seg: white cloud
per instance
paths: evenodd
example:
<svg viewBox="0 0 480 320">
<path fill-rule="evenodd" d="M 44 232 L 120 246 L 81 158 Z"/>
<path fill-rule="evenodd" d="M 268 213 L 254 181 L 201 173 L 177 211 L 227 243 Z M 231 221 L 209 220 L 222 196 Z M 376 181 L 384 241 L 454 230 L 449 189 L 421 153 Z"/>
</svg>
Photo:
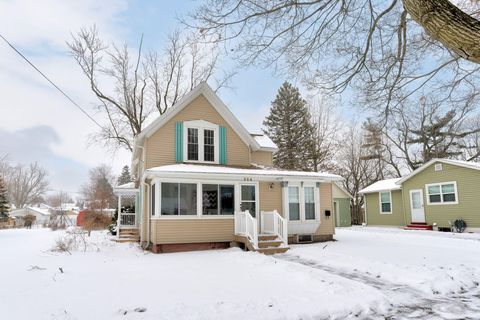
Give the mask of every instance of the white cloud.
<svg viewBox="0 0 480 320">
<path fill-rule="evenodd" d="M 66 41 L 71 39 L 71 33 L 78 31 L 81 27 L 96 24 L 101 31 L 102 37 L 110 41 L 121 38 L 128 32 L 119 17 L 122 12 L 127 9 L 128 1 L 110 0 L 98 1 L 94 0 L 72 1 L 57 0 L 35 1 L 8 1 L 0 1 L 0 29 L 5 37 L 18 48 L 76 101 L 87 109 L 89 113 L 94 114 L 93 104 L 97 102 L 89 90 L 88 85 L 79 68 L 68 54 Z M 88 146 L 87 137 L 98 129 L 95 125 L 50 85 L 24 61 L 4 43 L 0 40 L 0 86 L 2 90 L 2 99 L 0 103 L 0 129 L 12 132 L 41 125 L 53 128 L 59 137 L 58 142 L 49 146 L 54 156 L 71 159 L 88 166 L 93 166 L 103 162 L 113 165 L 117 171 L 131 159 L 125 151 L 113 156 L 99 146 Z M 29 138 L 34 142 L 38 138 L 33 135 Z"/>
</svg>

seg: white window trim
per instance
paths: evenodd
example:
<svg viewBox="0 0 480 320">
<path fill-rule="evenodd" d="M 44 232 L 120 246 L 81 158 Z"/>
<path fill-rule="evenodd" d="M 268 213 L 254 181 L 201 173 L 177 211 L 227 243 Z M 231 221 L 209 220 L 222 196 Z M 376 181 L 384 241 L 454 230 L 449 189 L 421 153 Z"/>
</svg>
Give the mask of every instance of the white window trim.
<svg viewBox="0 0 480 320">
<path fill-rule="evenodd" d="M 241 185 L 254 185 L 256 194 L 256 209 L 257 215 L 260 214 L 260 207 L 259 186 L 259 182 L 249 182 L 226 180 L 203 180 L 182 178 L 176 179 L 158 178 L 152 180 L 151 184 L 156 183 L 156 211 L 154 216 L 150 216 L 150 219 L 155 220 L 180 220 L 203 219 L 234 219 L 234 214 L 230 215 L 202 215 L 202 196 L 202 184 L 230 185 L 234 186 L 235 201 L 234 204 L 234 212 L 240 211 L 241 197 Z M 161 215 L 161 183 L 184 183 L 197 184 L 197 215 Z"/>
<path fill-rule="evenodd" d="M 183 146 L 184 162 L 193 163 L 219 164 L 219 125 L 202 120 L 194 120 L 192 121 L 185 121 L 183 124 L 183 142 L 184 140 Z M 188 160 L 188 128 L 193 129 L 198 129 L 198 160 Z M 214 130 L 214 161 L 204 161 L 204 130 Z"/>
<path fill-rule="evenodd" d="M 378 195 L 379 199 L 379 210 L 380 214 L 393 214 L 393 206 L 392 195 L 391 191 L 379 191 Z M 390 211 L 386 212 L 383 212 L 382 209 L 382 205 L 381 194 L 384 193 L 389 193 L 389 195 Z M 386 201 L 385 203 L 387 203 Z"/>
<path fill-rule="evenodd" d="M 442 182 L 427 184 L 425 186 L 427 205 L 455 205 L 459 203 L 458 195 L 457 182 L 455 181 L 451 181 L 447 182 Z M 453 184 L 454 186 L 455 200 L 454 202 L 444 202 L 443 199 L 443 194 L 441 190 L 441 186 L 446 184 Z M 432 203 L 430 201 L 430 195 L 427 188 L 431 186 L 440 186 L 440 202 L 436 202 Z"/>
<path fill-rule="evenodd" d="M 285 188 L 286 190 L 284 194 L 285 200 L 285 207 L 284 211 L 289 223 L 313 223 L 318 224 L 320 221 L 321 212 L 320 211 L 320 194 L 319 189 L 315 182 L 288 182 L 288 186 Z M 289 215 L 289 187 L 299 187 L 300 214 L 300 220 L 290 220 Z M 305 219 L 305 205 L 304 188 L 307 187 L 314 187 L 315 214 L 315 219 Z"/>
</svg>

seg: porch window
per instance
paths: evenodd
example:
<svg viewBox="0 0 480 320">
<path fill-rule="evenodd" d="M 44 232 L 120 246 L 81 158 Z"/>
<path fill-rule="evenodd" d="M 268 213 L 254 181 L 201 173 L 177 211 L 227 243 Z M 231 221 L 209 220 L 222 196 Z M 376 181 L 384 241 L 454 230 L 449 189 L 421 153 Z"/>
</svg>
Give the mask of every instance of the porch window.
<svg viewBox="0 0 480 320">
<path fill-rule="evenodd" d="M 233 215 L 234 211 L 234 186 L 232 185 L 202 184 L 202 211 L 203 215 Z"/>
<path fill-rule="evenodd" d="M 391 213 L 392 211 L 391 198 L 391 194 L 388 190 L 387 192 L 380 192 L 380 205 L 381 213 Z"/>
<path fill-rule="evenodd" d="M 300 210 L 299 191 L 299 187 L 288 187 L 289 195 L 289 220 L 300 220 Z"/>
<path fill-rule="evenodd" d="M 156 206 L 155 200 L 156 192 L 155 194 L 155 189 L 156 185 L 154 184 L 152 184 L 151 189 L 151 215 L 154 216 L 155 214 L 155 204 Z"/>
<path fill-rule="evenodd" d="M 188 143 L 187 150 L 187 159 L 190 160 L 197 161 L 198 159 L 198 129 L 194 128 L 188 128 L 188 135 L 187 139 Z"/>
<path fill-rule="evenodd" d="M 197 184 L 179 183 L 161 183 L 161 215 L 197 215 Z"/>
<path fill-rule="evenodd" d="M 241 188 L 241 201 L 240 208 L 241 206 L 241 211 L 249 210 L 253 217 L 256 217 L 256 203 L 255 186 L 253 185 L 242 185 Z"/>
<path fill-rule="evenodd" d="M 440 204 L 457 203 L 457 191 L 455 182 L 447 182 L 449 183 L 427 184 L 428 204 Z"/>
<path fill-rule="evenodd" d="M 315 220 L 315 201 L 314 192 L 315 188 L 313 187 L 305 187 L 304 190 L 305 213 L 305 219 L 308 220 Z"/>
</svg>

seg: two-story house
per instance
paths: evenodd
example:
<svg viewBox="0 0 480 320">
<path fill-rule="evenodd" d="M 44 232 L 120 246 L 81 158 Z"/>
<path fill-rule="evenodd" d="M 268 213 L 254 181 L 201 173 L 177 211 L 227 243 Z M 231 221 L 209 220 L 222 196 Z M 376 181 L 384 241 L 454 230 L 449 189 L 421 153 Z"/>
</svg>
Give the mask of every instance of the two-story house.
<svg viewBox="0 0 480 320">
<path fill-rule="evenodd" d="M 119 215 L 119 238 L 139 235 L 140 242 L 155 252 L 163 252 L 227 247 L 233 243 L 243 243 L 247 249 L 270 253 L 286 251 L 289 243 L 321 241 L 331 240 L 334 233 L 334 219 L 332 213 L 332 182 L 341 180 L 340 176 L 328 173 L 278 170 L 272 167 L 273 154 L 278 148 L 267 136 L 249 133 L 233 114 L 206 83 L 202 83 L 141 132 L 136 139 L 133 155 L 132 170 L 137 182 L 117 187 L 116 192 L 119 196 L 119 207 L 125 207 L 122 201 L 135 196 L 135 210 L 123 210 Z"/>
</svg>

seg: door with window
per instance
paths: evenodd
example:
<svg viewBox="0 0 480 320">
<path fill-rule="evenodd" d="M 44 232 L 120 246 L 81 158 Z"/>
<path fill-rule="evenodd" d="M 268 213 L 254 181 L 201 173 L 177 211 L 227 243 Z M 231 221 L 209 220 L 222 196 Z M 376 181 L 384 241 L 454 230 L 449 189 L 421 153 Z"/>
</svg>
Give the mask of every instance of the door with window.
<svg viewBox="0 0 480 320">
<path fill-rule="evenodd" d="M 423 192 L 420 188 L 416 190 L 410 190 L 410 194 L 411 214 L 411 218 L 412 222 L 415 222 L 424 223 L 425 221 L 424 203 L 423 198 Z"/>
<path fill-rule="evenodd" d="M 240 211 L 244 211 L 248 210 L 253 217 L 256 218 L 257 216 L 257 204 L 256 185 L 250 184 L 244 184 L 240 186 Z"/>
</svg>

